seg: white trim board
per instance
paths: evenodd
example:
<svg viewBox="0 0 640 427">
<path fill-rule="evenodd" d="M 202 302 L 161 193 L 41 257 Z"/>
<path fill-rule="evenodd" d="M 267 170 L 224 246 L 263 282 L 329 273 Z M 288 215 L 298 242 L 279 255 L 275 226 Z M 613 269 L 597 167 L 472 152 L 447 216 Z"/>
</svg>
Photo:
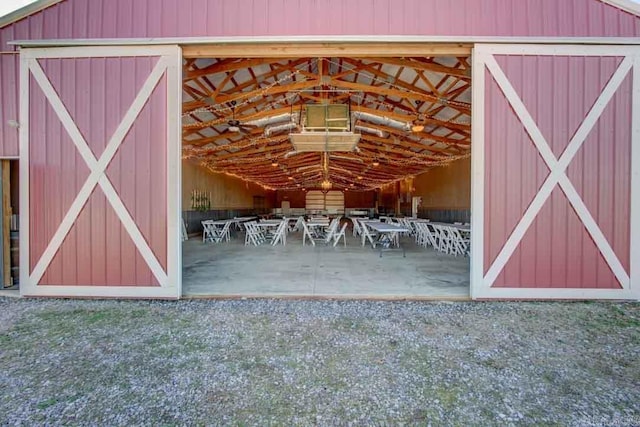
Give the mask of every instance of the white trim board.
<svg viewBox="0 0 640 427">
<path fill-rule="evenodd" d="M 631 228 L 630 243 L 631 241 L 630 256 L 630 280 L 633 288 L 640 288 L 640 48 L 634 57 L 633 80 L 632 123 L 631 172 L 631 210 L 630 214 Z"/>
<path fill-rule="evenodd" d="M 472 121 L 472 225 L 474 233 L 472 241 L 471 294 L 473 299 L 482 298 L 553 298 L 640 299 L 640 284 L 638 280 L 638 269 L 640 262 L 638 243 L 640 202 L 640 154 L 638 148 L 640 144 L 640 73 L 640 51 L 639 47 L 608 46 L 478 45 L 473 51 L 473 73 L 472 91 L 474 114 Z M 628 73 L 634 74 L 633 117 L 632 168 L 631 231 L 631 267 L 629 275 L 566 174 L 567 168 Z M 484 162 L 485 140 L 484 84 L 487 74 L 492 77 L 533 142 L 539 154 L 549 168 L 550 173 L 484 276 Z M 589 289 L 517 288 L 494 288 L 493 285 L 552 192 L 556 186 L 560 187 L 621 286 L 621 290 Z M 605 87 L 560 157 L 556 157 L 528 111 L 495 59 L 494 55 L 623 56 L 623 60 Z"/>
<path fill-rule="evenodd" d="M 471 140 L 473 141 L 471 145 L 471 228 L 472 232 L 470 258 L 470 295 L 474 300 L 477 296 L 475 291 L 482 287 L 484 272 L 484 192 L 485 166 L 485 155 L 483 143 L 477 145 L 475 141 L 484 141 L 485 125 L 485 104 L 484 100 L 485 92 L 485 61 L 484 54 L 476 49 L 472 50 L 472 82 L 471 86 L 472 92 Z"/>
<path fill-rule="evenodd" d="M 640 39 L 636 37 L 513 37 L 491 36 L 409 36 L 395 35 L 377 36 L 371 35 L 347 36 L 320 35 L 322 36 L 249 36 L 227 37 L 199 37 L 137 38 L 63 39 L 19 40 L 7 41 L 8 45 L 24 47 L 59 47 L 82 46 L 138 46 L 161 45 L 207 45 L 278 44 L 301 43 L 352 43 L 356 44 L 375 43 L 414 43 L 449 44 L 453 43 L 470 44 L 480 43 L 487 44 L 553 44 L 618 45 L 640 45 Z"/>
<path fill-rule="evenodd" d="M 21 125 L 20 129 L 21 177 L 20 187 L 21 215 L 21 292 L 22 296 L 47 296 L 146 297 L 179 298 L 181 294 L 181 260 L 178 247 L 179 241 L 180 178 L 176 176 L 176 164 L 179 172 L 180 125 L 181 67 L 182 59 L 180 47 L 139 48 L 124 47 L 134 56 L 151 56 L 159 59 L 107 144 L 100 158 L 96 158 L 38 62 L 37 58 L 71 58 L 123 56 L 118 48 L 23 49 L 21 53 Z M 175 181 L 167 188 L 167 271 L 163 268 L 145 239 L 106 174 L 107 167 L 155 89 L 165 75 L 167 94 L 167 162 L 168 176 Z M 29 272 L 29 149 L 29 94 L 30 76 L 42 91 L 89 169 L 90 173 L 33 270 Z M 118 286 L 114 287 L 94 286 L 61 286 L 39 285 L 41 279 L 94 190 L 98 185 L 160 286 Z"/>
<path fill-rule="evenodd" d="M 630 0 L 600 0 L 601 2 L 617 8 L 633 15 L 640 16 L 640 4 L 634 1 Z"/>
</svg>

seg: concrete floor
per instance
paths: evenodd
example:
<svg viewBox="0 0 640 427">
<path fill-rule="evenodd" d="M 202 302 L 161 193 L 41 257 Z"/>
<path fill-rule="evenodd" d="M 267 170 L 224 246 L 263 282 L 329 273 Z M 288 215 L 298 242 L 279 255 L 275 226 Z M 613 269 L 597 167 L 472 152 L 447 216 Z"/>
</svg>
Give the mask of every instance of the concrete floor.
<svg viewBox="0 0 640 427">
<path fill-rule="evenodd" d="M 308 245 L 302 246 L 301 234 L 293 233 L 288 236 L 286 246 L 244 246 L 242 235 L 235 237 L 228 243 L 217 244 L 203 243 L 197 236 L 183 243 L 183 295 L 189 297 L 207 296 L 312 297 L 347 298 L 404 298 L 469 299 L 469 259 L 442 254 L 430 248 L 426 249 L 416 246 L 411 238 L 403 238 L 402 243 L 406 250 L 406 259 L 401 251 L 385 252 L 382 257 L 369 246 L 362 247 L 358 238 L 348 237 L 346 249 L 341 242 L 338 247 L 319 245 L 315 247 Z"/>
</svg>

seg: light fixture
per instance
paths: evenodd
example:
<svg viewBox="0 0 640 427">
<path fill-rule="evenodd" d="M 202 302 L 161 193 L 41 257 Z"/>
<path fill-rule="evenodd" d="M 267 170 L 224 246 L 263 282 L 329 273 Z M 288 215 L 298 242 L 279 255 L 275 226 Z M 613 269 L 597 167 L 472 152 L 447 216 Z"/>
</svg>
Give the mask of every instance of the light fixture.
<svg viewBox="0 0 640 427">
<path fill-rule="evenodd" d="M 362 180 L 364 178 L 362 176 L 358 176 L 357 178 L 358 180 Z"/>
<path fill-rule="evenodd" d="M 289 180 L 293 180 L 294 178 L 290 176 L 288 178 Z"/>
<path fill-rule="evenodd" d="M 277 167 L 278 165 L 279 164 L 275 161 L 274 160 L 271 164 L 272 167 Z"/>
<path fill-rule="evenodd" d="M 425 121 L 423 117 L 419 115 L 415 121 L 413 123 L 411 127 L 411 131 L 414 133 L 419 133 L 423 131 L 425 127 Z"/>
<path fill-rule="evenodd" d="M 375 160 L 374 161 L 372 164 L 374 167 L 378 167 L 380 165 L 379 161 Z"/>
<path fill-rule="evenodd" d="M 330 190 L 332 187 L 333 185 L 327 178 L 320 183 L 320 187 L 324 190 Z"/>
<path fill-rule="evenodd" d="M 355 184 L 354 183 L 350 183 L 350 185 L 352 188 Z"/>
</svg>

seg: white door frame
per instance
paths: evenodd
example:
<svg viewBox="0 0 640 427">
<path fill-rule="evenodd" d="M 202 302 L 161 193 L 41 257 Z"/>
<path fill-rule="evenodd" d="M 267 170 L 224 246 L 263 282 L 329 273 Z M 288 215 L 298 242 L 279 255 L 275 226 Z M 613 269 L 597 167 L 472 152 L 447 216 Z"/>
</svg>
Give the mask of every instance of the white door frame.
<svg viewBox="0 0 640 427">
<path fill-rule="evenodd" d="M 182 56 L 181 47 L 176 46 L 144 46 L 74 47 L 21 49 L 20 55 L 20 291 L 22 296 L 123 297 L 144 298 L 180 298 L 182 291 L 180 223 L 181 213 L 181 152 Z M 38 58 L 88 58 L 93 57 L 160 57 L 157 63 L 116 130 L 99 159 L 95 157 L 38 62 Z M 162 267 L 121 200 L 106 174 L 106 170 L 132 125 L 163 76 L 166 76 L 167 106 L 167 271 Z M 90 171 L 89 175 L 35 267 L 30 272 L 29 231 L 30 186 L 29 178 L 29 89 L 31 75 L 42 90 Z M 51 262 L 96 186 L 100 187 L 112 207 L 160 286 L 58 286 L 54 285 L 38 286 L 39 281 Z"/>
<path fill-rule="evenodd" d="M 507 298 L 540 299 L 640 299 L 640 46 L 532 45 L 487 45 L 475 45 L 472 60 L 473 77 L 472 86 L 472 220 L 471 295 L 473 299 Z M 487 72 L 493 77 L 534 143 L 539 153 L 551 172 L 486 274 L 484 274 L 484 213 L 485 139 L 485 77 Z M 566 174 L 566 169 L 620 85 L 631 72 L 633 77 L 632 114 L 632 133 L 630 239 L 630 274 L 627 274 L 612 248 Z M 536 216 L 556 186 L 561 188 L 621 285 L 623 289 L 539 288 L 493 288 L 492 284 L 501 272 Z M 625 57 L 590 111 L 562 155 L 557 159 L 531 116 L 494 58 L 495 54 L 500 55 L 590 56 L 608 56 Z"/>
</svg>

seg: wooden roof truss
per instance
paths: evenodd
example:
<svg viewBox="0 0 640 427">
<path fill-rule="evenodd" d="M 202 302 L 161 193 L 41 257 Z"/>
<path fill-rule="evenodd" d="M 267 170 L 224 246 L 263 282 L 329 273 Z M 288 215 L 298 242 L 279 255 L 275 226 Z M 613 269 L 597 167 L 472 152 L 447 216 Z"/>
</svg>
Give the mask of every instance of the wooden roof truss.
<svg viewBox="0 0 640 427">
<path fill-rule="evenodd" d="M 334 103 L 350 105 L 352 128 L 362 135 L 355 152 L 328 152 L 328 175 L 335 188 L 360 190 L 376 188 L 425 171 L 432 167 L 470 156 L 471 72 L 468 57 L 438 57 L 431 58 L 308 58 L 186 59 L 184 63 L 183 100 L 183 158 L 193 159 L 215 172 L 226 173 L 274 189 L 318 188 L 326 173 L 320 152 L 295 153 L 288 136 L 291 128 L 300 122 L 304 104 Z"/>
</svg>

